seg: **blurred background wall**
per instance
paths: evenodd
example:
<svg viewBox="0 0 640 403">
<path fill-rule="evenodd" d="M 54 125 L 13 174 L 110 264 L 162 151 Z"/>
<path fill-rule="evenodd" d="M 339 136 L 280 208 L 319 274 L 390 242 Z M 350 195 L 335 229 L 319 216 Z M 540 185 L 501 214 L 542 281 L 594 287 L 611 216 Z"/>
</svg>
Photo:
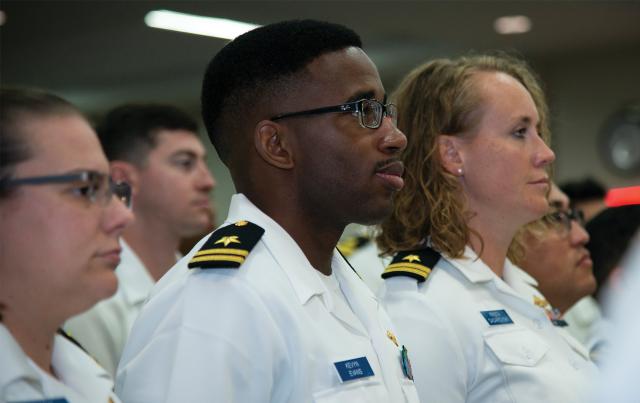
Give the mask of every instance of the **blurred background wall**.
<svg viewBox="0 0 640 403">
<path fill-rule="evenodd" d="M 469 52 L 499 49 L 517 52 L 529 61 L 544 81 L 552 113 L 553 145 L 557 158 L 555 173 L 558 182 L 592 176 L 608 187 L 640 184 L 640 171 L 623 173 L 608 166 L 603 157 L 607 153 L 602 141 L 616 129 L 611 119 L 627 106 L 640 101 L 640 1 L 280 1 L 164 1 L 5 1 L 0 4 L 2 15 L 0 30 L 0 80 L 3 85 L 25 85 L 45 88 L 70 99 L 95 120 L 118 103 L 134 101 L 169 102 L 185 108 L 199 118 L 200 83 L 206 64 L 228 40 L 152 28 L 145 25 L 144 18 L 149 11 L 163 9 L 208 16 L 228 18 L 260 25 L 292 18 L 314 18 L 345 24 L 361 34 L 367 51 L 377 65 L 388 92 L 392 91 L 406 73 L 419 64 L 432 58 L 456 56 Z M 230 196 L 234 191 L 228 172 L 218 159 L 202 128 L 203 142 L 208 146 L 211 167 L 219 184 L 213 196 L 218 208 L 218 221 L 225 217 Z M 637 129 L 625 132 L 626 138 L 617 149 L 627 160 L 640 159 L 640 118 L 637 113 L 626 119 L 635 119 Z M 529 32 L 502 36 L 494 27 L 496 19 L 504 16 L 526 16 L 530 22 Z"/>
</svg>

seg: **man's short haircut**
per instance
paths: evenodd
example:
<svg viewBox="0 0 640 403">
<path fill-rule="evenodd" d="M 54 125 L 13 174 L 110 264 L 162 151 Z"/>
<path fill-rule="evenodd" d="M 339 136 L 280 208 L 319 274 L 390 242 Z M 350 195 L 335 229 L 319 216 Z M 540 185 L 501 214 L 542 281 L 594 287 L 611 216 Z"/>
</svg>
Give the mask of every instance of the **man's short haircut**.
<svg viewBox="0 0 640 403">
<path fill-rule="evenodd" d="M 572 203 L 576 203 L 589 200 L 604 199 L 606 192 L 605 187 L 594 179 L 590 177 L 583 178 L 585 179 L 565 183 L 560 186 L 561 190 L 569 197 Z"/>
<path fill-rule="evenodd" d="M 256 105 L 260 105 L 269 95 L 280 94 L 287 88 L 282 81 L 300 72 L 316 58 L 324 54 L 350 47 L 362 47 L 361 39 L 354 31 L 341 25 L 311 20 L 293 20 L 273 24 L 258 28 L 240 36 L 225 46 L 210 62 L 204 76 L 201 101 L 203 119 L 210 139 L 222 161 L 227 164 L 229 158 L 232 138 L 243 134 L 238 132 L 248 114 Z"/>
<path fill-rule="evenodd" d="M 185 112 L 171 105 L 157 104 L 126 104 L 110 110 L 96 128 L 102 146 L 109 161 L 122 160 L 138 165 L 144 164 L 149 151 L 155 147 L 158 134 L 162 130 L 182 130 L 197 133 L 198 126 L 195 120 Z"/>
</svg>

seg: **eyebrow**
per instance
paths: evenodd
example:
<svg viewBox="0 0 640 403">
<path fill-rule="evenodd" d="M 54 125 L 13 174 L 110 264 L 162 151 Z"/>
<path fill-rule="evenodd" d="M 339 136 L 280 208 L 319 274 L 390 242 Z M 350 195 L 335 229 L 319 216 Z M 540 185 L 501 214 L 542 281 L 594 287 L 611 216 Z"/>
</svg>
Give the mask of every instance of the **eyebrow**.
<svg viewBox="0 0 640 403">
<path fill-rule="evenodd" d="M 348 99 L 347 99 L 346 103 L 353 102 L 363 99 L 375 99 L 375 93 L 372 89 L 368 91 L 361 91 L 353 95 Z M 386 93 L 384 98 L 386 102 Z"/>
<path fill-rule="evenodd" d="M 199 157 L 199 156 L 196 152 L 189 150 L 178 150 L 170 155 L 170 158 L 174 159 L 172 158 L 180 157 L 184 156 L 196 159 L 200 158 Z M 202 156 L 203 159 L 207 157 L 205 152 Z"/>
</svg>

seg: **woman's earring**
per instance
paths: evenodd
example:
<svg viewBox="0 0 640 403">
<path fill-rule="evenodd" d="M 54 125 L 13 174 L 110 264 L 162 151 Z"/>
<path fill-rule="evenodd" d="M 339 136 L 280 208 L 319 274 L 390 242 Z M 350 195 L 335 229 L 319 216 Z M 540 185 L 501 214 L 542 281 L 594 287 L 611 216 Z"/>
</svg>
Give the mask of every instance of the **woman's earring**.
<svg viewBox="0 0 640 403">
<path fill-rule="evenodd" d="M 462 168 L 458 168 L 457 171 L 457 172 L 459 176 L 463 176 L 463 170 Z"/>
</svg>

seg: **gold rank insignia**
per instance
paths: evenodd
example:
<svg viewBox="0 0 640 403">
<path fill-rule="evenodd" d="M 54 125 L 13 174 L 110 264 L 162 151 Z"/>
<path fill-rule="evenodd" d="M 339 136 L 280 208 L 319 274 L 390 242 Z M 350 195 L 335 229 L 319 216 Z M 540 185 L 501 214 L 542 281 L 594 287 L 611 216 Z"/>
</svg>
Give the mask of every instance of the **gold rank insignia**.
<svg viewBox="0 0 640 403">
<path fill-rule="evenodd" d="M 549 302 L 545 299 L 534 295 L 533 298 L 533 302 L 535 305 L 544 309 L 550 306 Z"/>
<path fill-rule="evenodd" d="M 337 247 L 341 254 L 346 257 L 350 257 L 355 252 L 359 249 L 365 246 L 370 242 L 371 242 L 371 238 L 364 236 L 355 236 L 353 237 L 349 237 L 343 240 L 338 243 Z"/>
<path fill-rule="evenodd" d="M 420 282 L 425 281 L 440 258 L 440 254 L 431 248 L 427 247 L 419 250 L 405 251 L 399 252 L 395 255 L 391 263 L 389 264 L 381 275 L 384 279 L 396 276 L 406 276 L 414 278 Z"/>
<path fill-rule="evenodd" d="M 387 330 L 386 334 L 389 339 L 398 347 L 399 347 L 399 344 L 396 337 L 394 333 L 389 330 Z"/>
<path fill-rule="evenodd" d="M 193 255 L 188 264 L 188 268 L 200 268 L 204 269 L 219 268 L 237 268 L 241 266 L 250 252 L 260 239 L 264 233 L 264 229 L 248 221 L 238 221 L 236 223 L 222 227 L 212 233 L 199 251 Z"/>
</svg>

